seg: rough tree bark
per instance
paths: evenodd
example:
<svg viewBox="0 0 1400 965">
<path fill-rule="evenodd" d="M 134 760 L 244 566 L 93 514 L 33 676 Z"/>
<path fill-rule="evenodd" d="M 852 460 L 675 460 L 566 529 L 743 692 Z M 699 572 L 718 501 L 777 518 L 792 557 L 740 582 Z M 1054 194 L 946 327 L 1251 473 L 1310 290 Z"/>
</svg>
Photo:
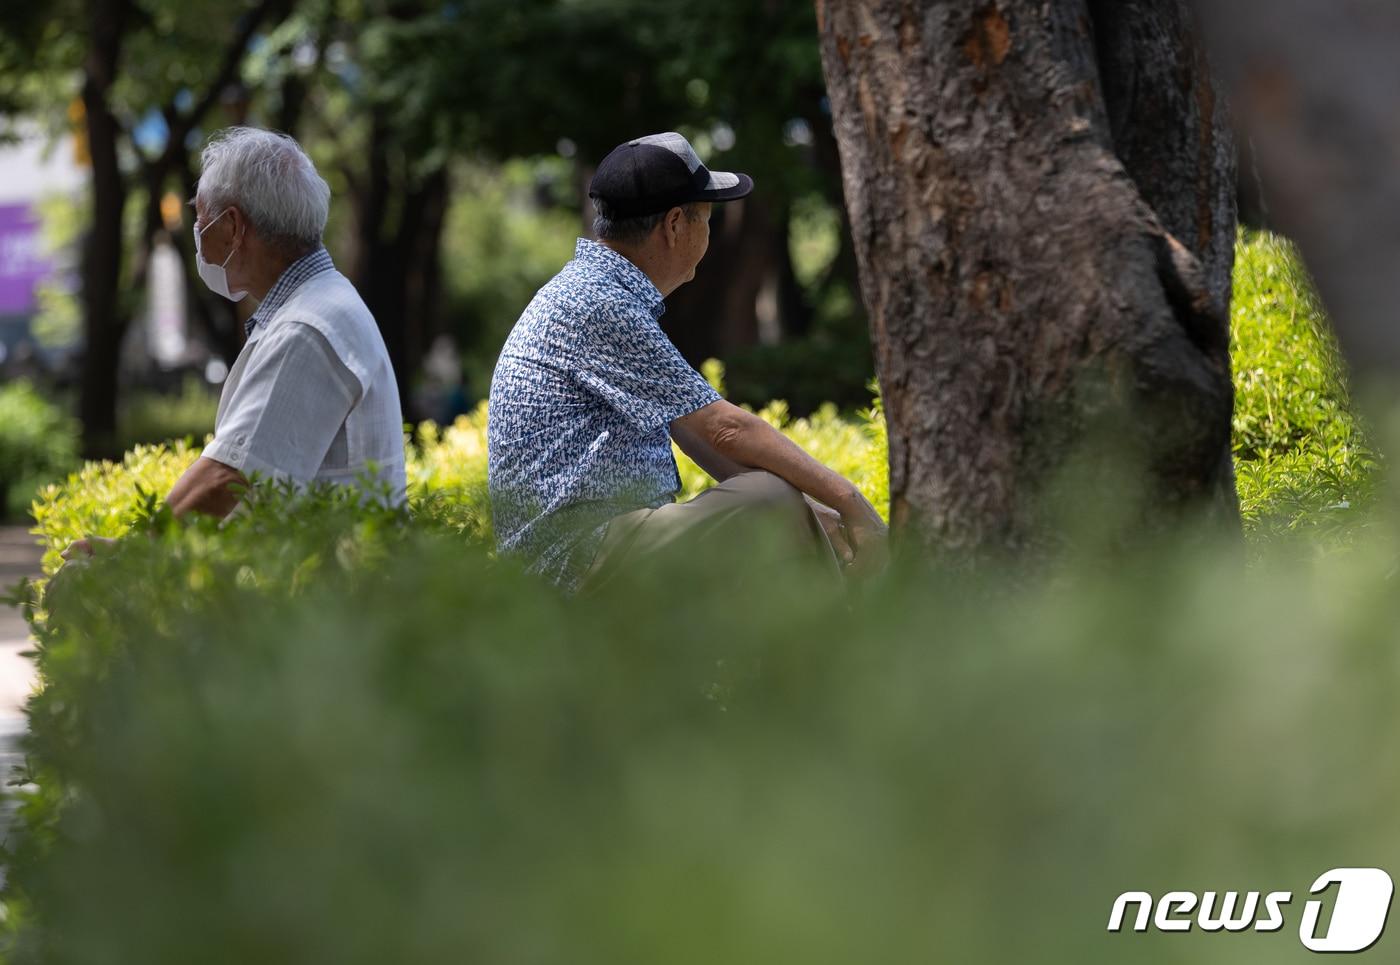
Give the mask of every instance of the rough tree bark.
<svg viewBox="0 0 1400 965">
<path fill-rule="evenodd" d="M 143 289 L 156 238 L 165 229 L 160 203 L 171 178 L 179 175 L 188 182 L 189 156 L 188 137 L 213 109 L 222 93 L 236 78 L 253 37 L 269 18 L 280 19 L 290 14 L 291 0 L 264 0 L 241 19 L 213 79 L 190 109 L 180 110 L 173 100 L 161 110 L 168 128 L 165 146 L 157 156 L 147 157 L 113 111 L 109 98 L 117 76 L 127 32 L 140 26 L 142 13 L 128 0 L 86 0 L 89 37 L 83 68 L 82 96 L 86 135 L 92 166 L 92 222 L 84 244 L 82 303 L 85 336 L 79 409 L 83 430 L 83 451 L 89 458 L 120 455 L 115 447 L 121 345 L 131 319 L 130 297 L 121 293 Z M 137 158 L 146 201 L 140 247 L 134 270 L 123 285 L 124 210 L 132 189 L 119 160 L 124 153 Z"/>
<path fill-rule="evenodd" d="M 853 237 L 890 427 L 891 508 L 894 525 L 940 553 L 960 557 L 1021 551 L 1060 540 L 1050 498 L 1061 472 L 1111 436 L 1113 453 L 1129 461 L 1138 490 L 1119 530 L 1125 537 L 1190 505 L 1206 505 L 1238 525 L 1229 447 L 1232 402 L 1227 319 L 1234 234 L 1234 156 L 1225 117 L 1186 0 L 816 0 L 822 49 Z M 1091 472 L 1077 479 L 1076 501 L 1085 507 L 1124 497 L 1123 475 Z"/>
</svg>

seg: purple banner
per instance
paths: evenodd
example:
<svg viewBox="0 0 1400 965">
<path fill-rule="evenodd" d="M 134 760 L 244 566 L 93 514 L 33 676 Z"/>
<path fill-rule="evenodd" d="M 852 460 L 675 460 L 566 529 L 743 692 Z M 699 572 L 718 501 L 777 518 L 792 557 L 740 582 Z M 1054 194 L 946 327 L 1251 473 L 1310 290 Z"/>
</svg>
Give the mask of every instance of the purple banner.
<svg viewBox="0 0 1400 965">
<path fill-rule="evenodd" d="M 36 287 L 49 273 L 52 266 L 42 251 L 39 221 L 28 204 L 0 205 L 0 315 L 31 313 L 36 305 Z"/>
</svg>

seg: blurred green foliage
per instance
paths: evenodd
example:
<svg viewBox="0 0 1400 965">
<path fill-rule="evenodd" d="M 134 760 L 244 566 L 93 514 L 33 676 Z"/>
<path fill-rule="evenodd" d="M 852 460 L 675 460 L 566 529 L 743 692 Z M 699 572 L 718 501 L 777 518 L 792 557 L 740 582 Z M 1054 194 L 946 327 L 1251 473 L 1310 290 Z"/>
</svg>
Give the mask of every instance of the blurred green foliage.
<svg viewBox="0 0 1400 965">
<path fill-rule="evenodd" d="M 47 399 L 28 380 L 16 380 L 0 387 L 0 520 L 20 515 L 37 487 L 43 482 L 68 470 L 77 462 L 77 425 L 59 405 Z"/>
<path fill-rule="evenodd" d="M 730 352 L 726 360 L 733 397 L 759 406 L 766 399 L 784 398 L 796 412 L 813 412 L 825 403 L 834 403 L 845 412 L 859 408 L 867 400 L 866 384 L 874 374 L 871 346 L 859 293 L 842 273 L 844 223 L 839 208 L 819 191 L 794 198 L 787 231 L 794 278 L 811 312 L 808 329 L 798 337 L 787 337 L 774 344 L 762 344 Z"/>
<path fill-rule="evenodd" d="M 179 392 L 168 394 L 146 391 L 129 394 L 121 404 L 118 421 L 118 430 L 123 449 L 128 450 L 137 445 L 187 439 L 199 444 L 213 432 L 219 397 L 200 377 L 188 375 L 181 384 Z"/>
<path fill-rule="evenodd" d="M 35 292 L 36 310 L 30 323 L 32 335 L 40 345 L 51 348 L 76 344 L 81 335 L 81 312 L 77 287 L 72 279 L 60 273 L 41 281 Z M 38 200 L 34 205 L 40 219 L 42 251 L 46 257 L 59 264 L 72 260 L 80 244 L 86 218 L 90 216 L 85 205 L 71 197 L 56 193 Z"/>
<path fill-rule="evenodd" d="M 474 398 L 486 397 L 497 350 L 536 291 L 571 258 L 580 229 L 580 216 L 553 203 L 553 191 L 566 192 L 570 169 L 556 160 L 515 161 L 499 166 L 467 165 L 456 174 L 457 192 L 446 219 L 443 242 L 447 311 L 464 320 L 463 330 L 474 338 L 464 346 L 468 358 L 467 389 Z M 539 194 L 544 193 L 551 203 L 540 205 Z"/>
<path fill-rule="evenodd" d="M 1113 897 L 1128 889 L 1287 889 L 1299 894 L 1328 867 L 1383 862 L 1397 842 L 1390 814 L 1400 802 L 1382 767 L 1400 731 L 1393 698 L 1396 594 L 1370 555 L 1242 571 L 1228 553 L 1165 554 L 1009 588 L 913 567 L 849 600 L 769 554 L 760 532 L 746 557 L 670 559 L 598 598 L 567 601 L 470 545 L 391 513 L 350 510 L 331 495 L 291 502 L 269 492 L 236 527 L 145 522 L 142 535 L 50 582 L 36 644 L 45 687 L 31 702 L 21 834 L 11 836 L 7 891 L 12 963 L 493 962 L 842 962 L 951 960 L 989 962 L 1284 962 L 1305 957 L 1292 931 L 1254 936 L 1106 934 Z"/>
</svg>

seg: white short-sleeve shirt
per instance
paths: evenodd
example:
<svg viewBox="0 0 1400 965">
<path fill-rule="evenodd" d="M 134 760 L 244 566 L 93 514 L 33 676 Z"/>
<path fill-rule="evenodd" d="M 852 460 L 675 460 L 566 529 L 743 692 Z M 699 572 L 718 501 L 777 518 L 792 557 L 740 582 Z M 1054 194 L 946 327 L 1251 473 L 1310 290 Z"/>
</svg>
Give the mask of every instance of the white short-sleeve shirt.
<svg viewBox="0 0 1400 965">
<path fill-rule="evenodd" d="M 370 486 L 375 495 L 387 484 L 392 505 L 403 503 L 406 487 L 403 424 L 396 381 L 384 342 L 371 314 L 348 279 L 330 267 L 302 281 L 274 307 L 264 302 L 272 311 L 255 326 L 225 381 L 216 417 L 215 436 L 202 455 L 248 474 L 255 472 L 304 485 L 314 481 Z"/>
</svg>

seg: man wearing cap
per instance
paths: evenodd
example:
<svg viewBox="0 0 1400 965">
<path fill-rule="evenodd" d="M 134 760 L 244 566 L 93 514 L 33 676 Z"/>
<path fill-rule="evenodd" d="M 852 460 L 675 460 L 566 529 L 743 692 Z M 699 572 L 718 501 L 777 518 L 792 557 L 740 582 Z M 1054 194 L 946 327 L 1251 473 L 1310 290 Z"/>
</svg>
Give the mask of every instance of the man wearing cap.
<svg viewBox="0 0 1400 965">
<path fill-rule="evenodd" d="M 857 574 L 874 573 L 885 562 L 887 529 L 854 485 L 823 465 L 757 416 L 724 400 L 682 356 L 658 326 L 666 296 L 692 278 L 708 246 L 710 206 L 748 196 L 753 185 L 748 175 L 708 171 L 682 135 L 667 133 L 635 139 L 614 149 L 600 164 L 588 191 L 595 205 L 597 242 L 579 238 L 574 258 L 536 294 L 506 340 L 493 375 L 489 407 L 489 479 L 498 547 L 569 591 L 594 588 L 624 564 L 701 535 L 766 515 L 788 522 L 801 552 L 836 570 L 838 558 Z M 671 447 L 672 439 L 719 484 L 686 503 L 673 502 L 680 483 Z"/>
</svg>

